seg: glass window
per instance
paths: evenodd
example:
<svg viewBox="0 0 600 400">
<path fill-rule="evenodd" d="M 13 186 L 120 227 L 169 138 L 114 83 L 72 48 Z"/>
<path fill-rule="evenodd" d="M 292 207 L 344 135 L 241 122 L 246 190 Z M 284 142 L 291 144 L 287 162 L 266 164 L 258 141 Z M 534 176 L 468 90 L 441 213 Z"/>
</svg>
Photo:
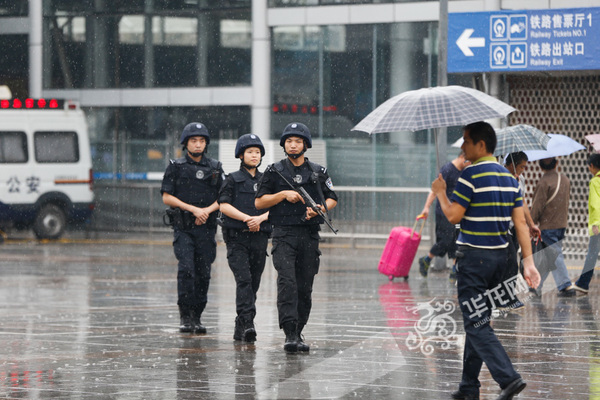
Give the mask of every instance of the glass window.
<svg viewBox="0 0 600 400">
<path fill-rule="evenodd" d="M 26 163 L 28 160 L 28 155 L 27 138 L 25 132 L 14 132 L 8 131 L 6 132 L 0 132 L 0 163 Z"/>
<path fill-rule="evenodd" d="M 269 7 L 293 7 L 304 6 L 327 5 L 342 5 L 365 4 L 396 3 L 408 2 L 431 1 L 437 1 L 435 0 L 269 0 Z"/>
<path fill-rule="evenodd" d="M 28 35 L 2 35 L 0 41 L 0 85 L 6 85 L 10 88 L 13 98 L 25 98 L 29 97 L 28 84 L 29 73 L 28 64 L 29 55 L 28 52 Z"/>
<path fill-rule="evenodd" d="M 315 26 L 289 26 L 272 28 L 273 65 L 272 72 L 272 138 L 277 139 L 287 123 L 295 121 L 306 123 L 315 139 L 325 139 L 328 166 L 338 185 L 407 186 L 421 186 L 423 182 L 429 182 L 435 171 L 435 147 L 433 133 L 428 131 L 369 134 L 350 130 L 375 108 L 394 95 L 407 91 L 436 85 L 437 53 L 433 47 L 437 34 L 437 22 L 407 22 L 406 23 Z"/>
<path fill-rule="evenodd" d="M 79 152 L 78 137 L 76 132 L 64 132 L 49 131 L 45 132 L 34 132 L 34 144 L 36 161 L 40 163 L 75 163 L 79 161 Z"/>
<path fill-rule="evenodd" d="M 205 1 L 167 2 L 154 2 L 144 7 L 142 2 L 120 2 L 107 1 L 101 6 L 76 7 L 72 1 L 45 2 L 44 15 L 45 40 L 44 45 L 45 60 L 49 67 L 44 69 L 44 84 L 46 88 L 119 88 L 156 87 L 195 87 L 249 85 L 251 77 L 251 14 L 249 1 L 210 2 L 217 4 L 208 6 Z"/>
<path fill-rule="evenodd" d="M 405 91 L 434 85 L 437 56 L 426 45 L 434 42 L 436 31 L 432 22 L 369 25 L 325 26 L 296 26 L 274 27 L 272 31 L 273 61 L 272 84 L 273 108 L 272 131 L 275 138 L 285 125 L 293 120 L 307 124 L 317 138 L 358 138 L 368 142 L 370 138 L 350 129 L 372 110 L 391 96 Z M 377 135 L 376 140 L 388 141 L 388 134 Z"/>
<path fill-rule="evenodd" d="M 28 0 L 0 0 L 0 17 L 5 16 L 28 16 Z"/>
</svg>

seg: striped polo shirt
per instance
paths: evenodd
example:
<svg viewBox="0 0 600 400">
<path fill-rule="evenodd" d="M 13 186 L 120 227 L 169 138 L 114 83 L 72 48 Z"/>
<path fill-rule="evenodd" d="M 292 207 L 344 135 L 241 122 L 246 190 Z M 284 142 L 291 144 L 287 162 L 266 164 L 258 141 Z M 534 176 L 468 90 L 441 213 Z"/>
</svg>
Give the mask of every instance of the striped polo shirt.
<svg viewBox="0 0 600 400">
<path fill-rule="evenodd" d="M 498 163 L 494 157 L 483 157 L 463 170 L 450 200 L 456 202 L 466 208 L 466 212 L 460 224 L 460 232 L 456 244 L 480 248 L 493 249 L 504 248 L 508 246 L 507 237 L 513 208 L 523 206 L 523 198 L 518 186 L 518 182 L 510 172 Z"/>
</svg>

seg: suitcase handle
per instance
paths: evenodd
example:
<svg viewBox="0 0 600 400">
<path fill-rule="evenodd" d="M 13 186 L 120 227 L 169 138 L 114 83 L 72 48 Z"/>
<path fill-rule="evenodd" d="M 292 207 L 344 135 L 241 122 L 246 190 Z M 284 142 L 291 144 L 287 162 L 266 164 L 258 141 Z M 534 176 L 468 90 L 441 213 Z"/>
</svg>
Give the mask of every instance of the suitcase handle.
<svg viewBox="0 0 600 400">
<path fill-rule="evenodd" d="M 419 221 L 422 221 L 421 226 L 418 233 L 419 233 L 420 236 L 424 227 L 425 221 L 426 220 L 423 214 L 421 214 L 416 217 L 415 222 L 412 228 L 411 239 L 412 239 L 414 233 L 416 232 L 416 228 Z"/>
</svg>

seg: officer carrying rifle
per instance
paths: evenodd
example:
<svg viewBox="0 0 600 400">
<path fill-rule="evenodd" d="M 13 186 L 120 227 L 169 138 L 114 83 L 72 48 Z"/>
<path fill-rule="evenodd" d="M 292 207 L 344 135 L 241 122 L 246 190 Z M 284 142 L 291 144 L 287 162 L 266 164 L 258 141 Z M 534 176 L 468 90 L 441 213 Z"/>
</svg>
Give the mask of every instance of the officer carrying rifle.
<svg viewBox="0 0 600 400">
<path fill-rule="evenodd" d="M 186 156 L 171 161 L 165 172 L 161 188 L 162 198 L 165 205 L 171 207 L 166 216 L 166 222 L 174 228 L 174 252 L 178 262 L 177 284 L 180 319 L 180 332 L 203 334 L 207 332 L 200 319 L 206 305 L 212 264 L 216 257 L 216 212 L 219 208 L 217 197 L 223 180 L 224 174 L 221 163 L 206 156 L 206 149 L 210 142 L 210 136 L 205 124 L 194 122 L 185 126 L 179 139 Z"/>
<path fill-rule="evenodd" d="M 272 242 L 273 264 L 278 273 L 278 293 L 277 302 L 280 328 L 284 329 L 285 337 L 284 350 L 289 353 L 309 352 L 309 345 L 303 340 L 302 331 L 309 318 L 312 304 L 312 291 L 314 278 L 319 268 L 319 238 L 320 225 L 327 220 L 327 211 L 337 206 L 337 197 L 333 189 L 333 184 L 325 168 L 308 160 L 303 154 L 312 146 L 311 134 L 307 126 L 301 123 L 292 123 L 286 126 L 281 136 L 280 144 L 284 149 L 286 158 L 268 167 L 260 181 L 255 203 L 257 209 L 269 209 L 269 219 L 273 225 Z M 302 188 L 318 204 L 314 205 L 320 212 L 311 207 L 299 192 L 293 188 Z"/>
<path fill-rule="evenodd" d="M 241 160 L 240 169 L 227 176 L 219 194 L 220 211 L 224 214 L 222 226 L 223 237 L 226 243 L 228 263 L 236 282 L 236 315 L 233 340 L 248 342 L 254 342 L 257 336 L 254 320 L 256 313 L 256 297 L 260 284 L 265 265 L 268 241 L 272 228 L 268 220 L 268 210 L 257 210 L 254 203 L 258 182 L 262 175 L 258 168 L 265 153 L 265 149 L 260 138 L 253 134 L 245 134 L 238 138 L 235 149 L 235 157 Z"/>
</svg>

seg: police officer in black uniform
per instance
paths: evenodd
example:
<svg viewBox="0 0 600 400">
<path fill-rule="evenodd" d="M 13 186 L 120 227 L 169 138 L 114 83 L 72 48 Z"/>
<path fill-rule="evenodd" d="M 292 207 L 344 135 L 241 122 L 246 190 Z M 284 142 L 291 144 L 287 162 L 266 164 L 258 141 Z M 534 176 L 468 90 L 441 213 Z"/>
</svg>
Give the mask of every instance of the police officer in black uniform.
<svg viewBox="0 0 600 400">
<path fill-rule="evenodd" d="M 272 253 L 274 266 L 278 273 L 278 294 L 277 301 L 280 327 L 285 331 L 284 351 L 292 353 L 299 351 L 308 352 L 310 347 L 305 343 L 301 333 L 308 320 L 312 304 L 312 290 L 314 278 L 319 268 L 319 233 L 320 225 L 325 222 L 313 209 L 308 207 L 299 193 L 288 185 L 285 180 L 296 187 L 303 187 L 323 211 L 330 210 L 337 205 L 337 196 L 333 190 L 333 186 L 325 168 L 308 160 L 304 155 L 305 151 L 312 146 L 310 131 L 303 123 L 292 123 L 286 126 L 281 136 L 280 144 L 284 149 L 287 158 L 269 166 L 262 177 L 256 196 L 255 204 L 258 209 L 270 208 L 269 219 L 274 226 L 272 236 L 273 244 Z"/>
<path fill-rule="evenodd" d="M 222 228 L 223 236 L 227 246 L 227 255 L 229 266 L 233 273 L 236 281 L 236 310 L 237 314 L 233 338 L 247 342 L 254 342 L 256 338 L 254 319 L 256 312 L 255 302 L 266 260 L 266 250 L 270 233 L 272 229 L 268 219 L 268 211 L 264 210 L 260 211 L 256 209 L 254 201 L 259 179 L 263 176 L 257 169 L 265 153 L 265 149 L 259 137 L 253 134 L 245 134 L 238 139 L 235 149 L 235 157 L 241 160 L 240 169 L 227 176 L 219 194 L 220 210 L 224 216 Z"/>
<path fill-rule="evenodd" d="M 210 142 L 209 132 L 204 124 L 194 122 L 186 125 L 181 134 L 180 141 L 186 156 L 171 161 L 165 172 L 161 188 L 163 203 L 172 208 L 167 213 L 174 230 L 174 252 L 178 262 L 177 284 L 178 290 L 178 303 L 181 321 L 180 332 L 187 333 L 206 333 L 206 329 L 201 322 L 201 316 L 206 305 L 212 264 L 216 256 L 216 244 L 215 237 L 217 225 L 216 221 L 218 206 L 217 199 L 224 175 L 221 163 L 206 156 L 206 149 Z"/>
</svg>

